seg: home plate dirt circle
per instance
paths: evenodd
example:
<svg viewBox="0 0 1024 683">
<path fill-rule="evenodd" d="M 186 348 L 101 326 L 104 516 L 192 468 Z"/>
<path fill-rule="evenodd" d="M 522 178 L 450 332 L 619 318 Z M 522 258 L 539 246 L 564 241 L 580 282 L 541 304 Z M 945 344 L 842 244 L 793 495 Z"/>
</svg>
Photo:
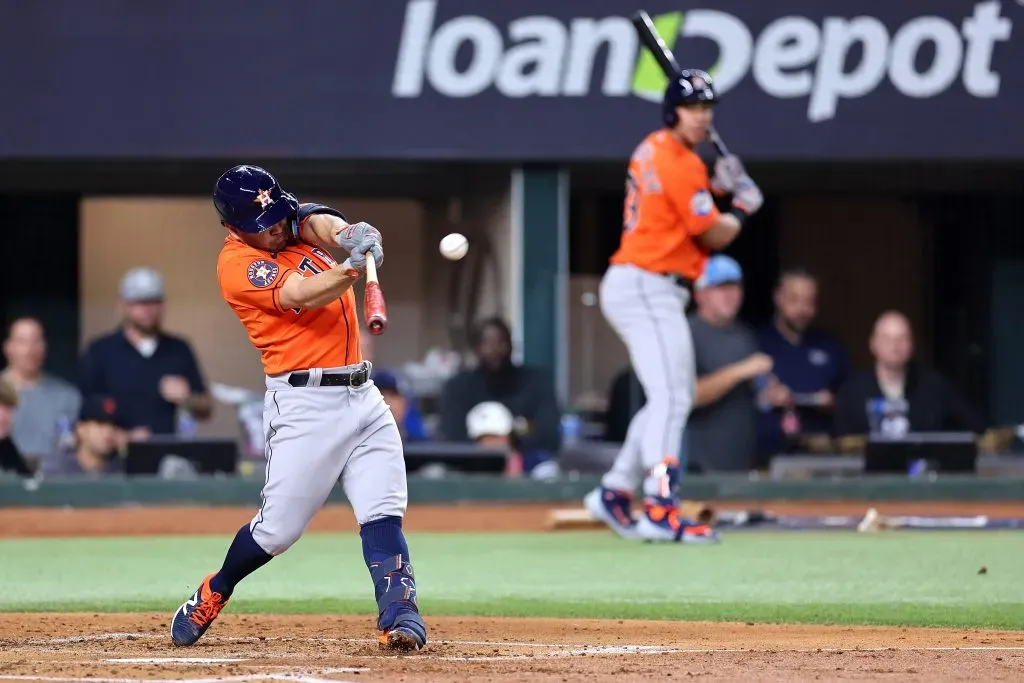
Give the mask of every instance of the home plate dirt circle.
<svg viewBox="0 0 1024 683">
<path fill-rule="evenodd" d="M 170 642 L 165 614 L 0 614 L 0 681 L 44 681 L 52 683 L 128 683 L 163 680 L 209 683 L 258 680 L 299 682 L 483 680 L 584 681 L 663 680 L 698 676 L 707 681 L 884 680 L 952 681 L 957 680 L 1020 680 L 1024 675 L 1024 632 L 876 627 L 830 627 L 605 620 L 431 618 L 431 643 L 421 652 L 404 655 L 385 653 L 376 646 L 372 617 L 224 615 L 194 648 L 175 648 Z"/>
</svg>

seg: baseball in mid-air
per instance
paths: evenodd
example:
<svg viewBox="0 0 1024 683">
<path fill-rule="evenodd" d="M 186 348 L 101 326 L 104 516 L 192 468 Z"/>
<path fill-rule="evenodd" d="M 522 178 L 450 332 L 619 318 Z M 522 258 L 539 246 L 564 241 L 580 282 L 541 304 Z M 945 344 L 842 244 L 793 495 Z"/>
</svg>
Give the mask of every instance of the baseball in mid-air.
<svg viewBox="0 0 1024 683">
<path fill-rule="evenodd" d="M 459 233 L 450 233 L 441 240 L 439 246 L 440 253 L 448 260 L 456 261 L 461 259 L 468 253 L 469 245 L 467 238 L 463 235 Z"/>
</svg>

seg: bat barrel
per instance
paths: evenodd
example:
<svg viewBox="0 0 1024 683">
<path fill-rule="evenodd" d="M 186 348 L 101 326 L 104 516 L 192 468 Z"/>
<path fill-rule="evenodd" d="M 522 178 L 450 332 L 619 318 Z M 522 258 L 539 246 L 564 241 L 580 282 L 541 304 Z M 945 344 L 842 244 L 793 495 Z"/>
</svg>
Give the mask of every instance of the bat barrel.
<svg viewBox="0 0 1024 683">
<path fill-rule="evenodd" d="M 387 325 L 387 312 L 384 297 L 379 282 L 375 281 L 370 281 L 366 283 L 364 302 L 364 309 L 366 325 L 371 334 L 378 335 L 383 333 Z"/>
</svg>

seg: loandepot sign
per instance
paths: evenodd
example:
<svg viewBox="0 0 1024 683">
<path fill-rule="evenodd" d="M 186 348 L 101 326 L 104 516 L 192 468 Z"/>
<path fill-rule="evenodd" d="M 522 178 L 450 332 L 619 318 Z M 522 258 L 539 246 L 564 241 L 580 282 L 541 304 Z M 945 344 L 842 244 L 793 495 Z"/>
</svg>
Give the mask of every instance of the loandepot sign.
<svg viewBox="0 0 1024 683">
<path fill-rule="evenodd" d="M 763 93 L 776 98 L 807 98 L 807 119 L 815 123 L 836 117 L 841 100 L 866 96 L 887 80 L 906 97 L 925 98 L 943 93 L 959 80 L 967 93 L 980 99 L 998 96 L 1001 76 L 992 69 L 993 52 L 1011 37 L 1012 21 L 1002 15 L 999 1 L 976 2 L 971 13 L 955 22 L 939 16 L 919 16 L 891 30 L 873 16 L 827 17 L 819 24 L 803 16 L 783 16 L 771 22 L 756 36 L 739 17 L 709 8 L 667 13 L 652 18 L 669 47 L 676 48 L 680 38 L 706 38 L 717 43 L 719 60 L 709 69 L 721 93 L 730 90 L 750 75 Z M 638 57 L 639 41 L 628 17 L 560 19 L 541 15 L 521 17 L 501 28 L 482 16 L 462 15 L 435 26 L 436 0 L 412 0 L 407 6 L 392 88 L 395 97 L 415 98 L 427 87 L 448 98 L 474 97 L 491 88 L 507 97 L 581 97 L 591 94 L 594 73 L 601 73 L 600 94 L 609 97 L 637 96 L 651 100 L 660 99 L 666 80 L 646 49 Z M 456 54 L 471 47 L 469 62 L 457 67 Z"/>
</svg>

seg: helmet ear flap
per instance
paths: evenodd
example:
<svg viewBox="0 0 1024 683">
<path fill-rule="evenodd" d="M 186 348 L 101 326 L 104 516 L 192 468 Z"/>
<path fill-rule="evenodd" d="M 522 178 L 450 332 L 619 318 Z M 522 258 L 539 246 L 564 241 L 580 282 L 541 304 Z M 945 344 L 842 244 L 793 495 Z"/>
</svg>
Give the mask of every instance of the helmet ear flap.
<svg viewBox="0 0 1024 683">
<path fill-rule="evenodd" d="M 679 116 L 677 111 L 675 105 L 669 102 L 665 102 L 663 106 L 663 122 L 667 128 L 675 128 L 679 121 Z"/>
</svg>

